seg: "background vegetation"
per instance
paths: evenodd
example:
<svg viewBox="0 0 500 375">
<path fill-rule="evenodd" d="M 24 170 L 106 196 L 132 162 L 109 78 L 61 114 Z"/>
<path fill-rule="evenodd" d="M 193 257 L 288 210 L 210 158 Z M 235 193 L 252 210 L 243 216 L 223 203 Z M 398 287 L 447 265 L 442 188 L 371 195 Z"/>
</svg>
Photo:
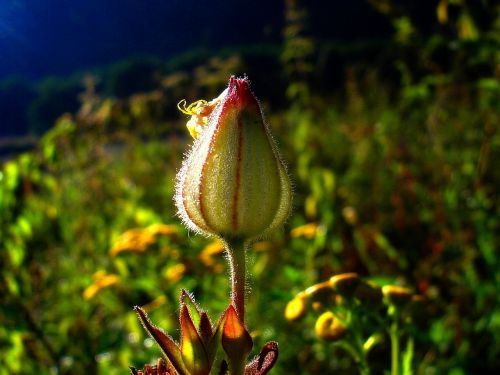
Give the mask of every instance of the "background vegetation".
<svg viewBox="0 0 500 375">
<path fill-rule="evenodd" d="M 230 50 L 211 55 L 198 51 L 167 63 L 151 60 L 121 62 L 107 72 L 97 72 L 72 80 L 44 82 L 37 97 L 23 80 L 13 80 L 0 87 L 25 113 L 25 118 L 43 134 L 35 148 L 4 161 L 0 173 L 0 374 L 122 374 L 128 367 L 154 361 L 160 354 L 142 330 L 131 306 L 144 305 L 154 321 L 171 333 L 176 331 L 179 288 L 190 289 L 213 316 L 223 311 L 228 297 L 225 262 L 219 245 L 189 233 L 180 225 L 172 204 L 174 176 L 189 141 L 184 120 L 174 107 L 180 99 L 212 99 L 222 90 L 230 74 L 247 72 L 262 103 L 295 185 L 294 212 L 284 230 L 255 245 L 251 255 L 251 293 L 247 309 L 248 325 L 259 348 L 267 339 L 280 342 L 280 358 L 274 371 L 278 374 L 356 373 L 356 367 L 343 351 L 315 337 L 313 315 L 298 324 L 285 321 L 283 313 L 287 302 L 300 290 L 340 272 L 354 271 L 381 284 L 390 282 L 407 286 L 426 297 L 426 306 L 417 325 L 414 362 L 417 374 L 456 374 L 490 373 L 500 367 L 500 276 L 498 254 L 500 227 L 499 185 L 500 135 L 498 130 L 500 101 L 499 6 L 487 1 L 444 0 L 425 6 L 425 19 L 415 18 L 410 2 L 370 1 L 394 26 L 393 38 L 381 44 L 344 46 L 318 42 L 307 30 L 307 10 L 292 0 L 286 1 L 286 23 L 282 48 Z M 388 365 L 388 346 L 385 340 L 370 359 L 374 364 Z M 45 131 L 56 117 L 55 125 Z"/>
</svg>

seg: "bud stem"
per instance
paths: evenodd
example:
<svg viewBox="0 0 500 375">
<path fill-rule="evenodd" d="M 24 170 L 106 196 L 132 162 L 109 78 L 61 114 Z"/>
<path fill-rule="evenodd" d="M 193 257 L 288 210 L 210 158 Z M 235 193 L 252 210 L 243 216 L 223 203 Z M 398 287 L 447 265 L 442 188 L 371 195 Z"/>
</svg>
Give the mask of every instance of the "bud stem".
<svg viewBox="0 0 500 375">
<path fill-rule="evenodd" d="M 247 246 L 244 240 L 238 239 L 234 239 L 225 241 L 230 266 L 231 278 L 231 302 L 235 308 L 241 321 L 244 323 L 245 306 L 245 295 L 246 273 L 246 248 Z"/>
<path fill-rule="evenodd" d="M 391 342 L 391 375 L 400 375 L 399 364 L 399 350 L 400 352 L 399 345 L 399 331 L 398 322 L 399 316 L 396 312 L 394 320 L 389 329 L 390 338 Z"/>
</svg>

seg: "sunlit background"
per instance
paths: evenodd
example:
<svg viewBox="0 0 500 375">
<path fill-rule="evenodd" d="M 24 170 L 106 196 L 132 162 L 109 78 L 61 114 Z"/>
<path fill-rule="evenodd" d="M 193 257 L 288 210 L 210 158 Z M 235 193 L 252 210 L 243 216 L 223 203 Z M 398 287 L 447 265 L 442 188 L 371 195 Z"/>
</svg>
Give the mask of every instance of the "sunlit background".
<svg viewBox="0 0 500 375">
<path fill-rule="evenodd" d="M 131 308 L 144 305 L 154 321 L 178 338 L 178 299 L 180 288 L 190 289 L 212 316 L 217 317 L 228 303 L 227 269 L 220 244 L 189 233 L 179 222 L 172 203 L 174 177 L 191 140 L 185 126 L 188 118 L 177 110 L 179 100 L 213 99 L 223 90 L 230 75 L 248 75 L 285 160 L 294 186 L 294 210 L 284 229 L 255 244 L 249 255 L 251 292 L 248 301 L 248 325 L 258 349 L 269 339 L 280 342 L 280 357 L 273 374 L 358 374 L 357 365 L 344 350 L 315 336 L 314 324 L 325 305 L 312 306 L 301 322 L 288 322 L 284 316 L 285 305 L 299 292 L 340 272 L 355 272 L 379 285 L 403 284 L 427 301 L 406 334 L 414 337 L 414 374 L 489 374 L 500 368 L 500 313 L 499 309 L 500 159 L 500 7 L 492 0 L 444 0 L 422 1 L 386 0 L 323 1 L 287 0 L 266 1 L 124 0 L 1 0 L 0 11 L 0 374 L 124 374 L 129 367 L 153 363 L 161 354 L 144 332 Z M 389 365 L 388 340 L 382 341 L 369 359 L 378 374 Z"/>
</svg>

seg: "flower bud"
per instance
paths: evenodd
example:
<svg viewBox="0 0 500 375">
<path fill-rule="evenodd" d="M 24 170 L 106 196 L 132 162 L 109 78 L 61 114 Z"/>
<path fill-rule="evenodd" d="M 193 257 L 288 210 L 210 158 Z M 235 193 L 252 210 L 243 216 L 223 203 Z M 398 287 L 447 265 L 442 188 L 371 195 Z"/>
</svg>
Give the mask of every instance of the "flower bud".
<svg viewBox="0 0 500 375">
<path fill-rule="evenodd" d="M 354 293 L 360 282 L 360 279 L 357 273 L 345 273 L 339 274 L 334 276 L 330 278 L 330 282 L 331 282 L 335 290 L 342 296 L 348 298 L 352 297 Z"/>
<path fill-rule="evenodd" d="M 303 317 L 304 317 L 307 311 L 307 307 L 306 305 L 305 298 L 302 298 L 298 296 L 289 301 L 288 303 L 285 310 L 285 318 L 289 321 L 294 321 L 299 320 Z"/>
<path fill-rule="evenodd" d="M 222 321 L 222 332 L 221 343 L 228 360 L 230 369 L 232 374 L 242 374 L 245 366 L 245 361 L 252 349 L 253 345 L 253 341 L 250 335 L 235 309 L 232 305 L 229 305 L 224 314 Z"/>
<path fill-rule="evenodd" d="M 387 285 L 382 288 L 383 294 L 389 304 L 401 307 L 409 303 L 412 299 L 412 292 L 407 288 L 399 286 L 393 285 Z"/>
<path fill-rule="evenodd" d="M 324 340 L 329 341 L 335 341 L 341 339 L 347 333 L 347 329 L 333 313 L 329 311 L 322 314 L 317 320 L 315 326 L 315 332 L 317 336 Z"/>
<path fill-rule="evenodd" d="M 248 79 L 231 77 L 228 88 L 219 97 L 216 105 L 186 158 L 177 178 L 175 201 L 180 215 L 188 226 L 195 231 L 228 239 L 233 238 L 253 239 L 261 236 L 266 232 L 279 226 L 284 222 L 290 210 L 291 202 L 291 186 L 284 166 L 278 154 L 277 148 L 270 134 L 269 129 L 263 118 L 259 103 L 251 91 Z"/>
</svg>

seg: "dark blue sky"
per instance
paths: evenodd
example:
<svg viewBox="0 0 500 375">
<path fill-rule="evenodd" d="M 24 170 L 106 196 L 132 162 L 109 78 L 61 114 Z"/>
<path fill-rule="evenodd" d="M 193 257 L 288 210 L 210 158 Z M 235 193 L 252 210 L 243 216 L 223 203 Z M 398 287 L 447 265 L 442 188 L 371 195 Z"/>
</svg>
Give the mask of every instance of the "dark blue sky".
<svg viewBox="0 0 500 375">
<path fill-rule="evenodd" d="M 49 73 L 66 73 L 79 67 L 105 64 L 128 56 L 149 54 L 163 56 L 169 56 L 196 46 L 215 48 L 228 44 L 252 42 L 277 41 L 280 37 L 281 1 L 238 1 L 152 0 L 0 0 L 0 76 L 16 73 L 40 76 Z M 265 11 L 259 10 L 265 5 Z"/>
<path fill-rule="evenodd" d="M 102 66 L 117 60 L 132 56 L 151 55 L 166 57 L 197 47 L 212 49 L 248 43 L 279 43 L 283 24 L 284 0 L 104 0 L 0 0 L 0 79 L 8 75 L 17 74 L 32 78 L 38 78 L 50 74 L 67 74 L 86 67 Z M 304 2 L 310 8 L 312 29 L 318 37 L 347 39 L 369 37 L 379 33 L 387 34 L 388 29 L 380 15 L 376 14 L 364 0 L 342 1 L 327 1 L 313 0 Z"/>
</svg>

